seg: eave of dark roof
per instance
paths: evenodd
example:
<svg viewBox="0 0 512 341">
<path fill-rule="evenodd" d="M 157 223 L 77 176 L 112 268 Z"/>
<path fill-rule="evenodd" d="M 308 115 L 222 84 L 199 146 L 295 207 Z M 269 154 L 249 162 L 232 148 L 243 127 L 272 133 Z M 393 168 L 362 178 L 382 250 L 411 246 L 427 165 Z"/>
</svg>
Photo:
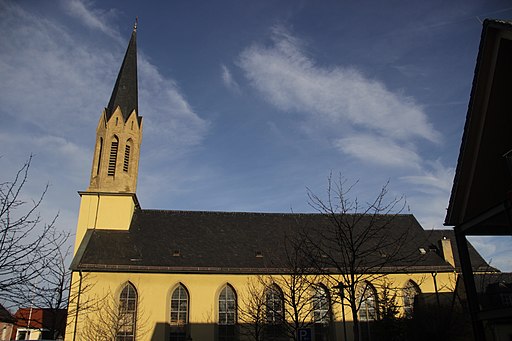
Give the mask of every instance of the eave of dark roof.
<svg viewBox="0 0 512 341">
<path fill-rule="evenodd" d="M 321 228 L 329 223 L 324 215 L 312 214 L 260 213 L 136 210 L 129 231 L 99 230 L 89 230 L 72 263 L 72 270 L 128 272 L 215 273 L 286 273 L 287 271 L 280 261 L 286 258 L 284 243 L 286 237 L 295 236 L 301 231 L 310 227 Z M 389 233 L 398 235 L 406 231 L 411 232 L 411 238 L 404 244 L 403 253 L 419 255 L 419 247 L 428 248 L 429 241 L 425 232 L 412 215 L 398 215 L 393 221 L 393 227 Z M 388 272 L 454 271 L 453 267 L 449 265 L 436 253 L 428 252 L 411 265 L 403 259 L 378 270 Z M 374 244 L 375 253 L 374 257 L 381 257 L 378 251 L 387 251 Z"/>
<path fill-rule="evenodd" d="M 136 36 L 136 27 L 134 27 L 117 79 L 109 102 L 106 108 L 107 121 L 109 120 L 118 106 L 119 106 L 122 112 L 125 122 L 134 110 L 135 110 L 138 115 L 138 100 L 137 59 Z"/>
<path fill-rule="evenodd" d="M 461 144 L 447 212 L 444 224 L 448 226 L 455 226 L 485 211 L 479 208 L 481 212 L 475 212 L 475 209 L 467 209 L 468 199 L 471 195 L 470 190 L 474 183 L 473 179 L 475 170 L 474 163 L 478 157 L 477 153 L 482 136 L 480 121 L 487 111 L 487 97 L 488 77 L 492 77 L 494 72 L 490 58 L 495 48 L 492 44 L 497 31 L 512 31 L 512 20 L 487 19 L 484 20 L 471 90 Z M 493 180 L 501 176 L 502 168 L 496 170 L 493 166 L 492 175 L 488 178 Z M 491 193 L 502 192 L 485 185 Z M 477 199 L 482 197 L 481 192 L 474 195 Z M 503 122 L 502 126 L 509 126 Z M 507 187 L 501 183 L 502 188 Z M 489 204 L 488 209 L 493 206 Z M 483 166 L 489 168 L 487 164 Z M 498 204 L 499 200 L 494 203 Z"/>
</svg>

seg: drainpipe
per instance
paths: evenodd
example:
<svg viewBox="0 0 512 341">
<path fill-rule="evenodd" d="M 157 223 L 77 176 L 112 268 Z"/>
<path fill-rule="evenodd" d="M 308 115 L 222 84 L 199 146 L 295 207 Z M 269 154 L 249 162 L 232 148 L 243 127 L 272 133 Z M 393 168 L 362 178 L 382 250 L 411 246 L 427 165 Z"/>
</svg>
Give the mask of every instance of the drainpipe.
<svg viewBox="0 0 512 341">
<path fill-rule="evenodd" d="M 79 313 L 80 300 L 82 281 L 82 272 L 80 269 L 79 274 L 79 278 L 80 276 L 79 283 L 78 292 L 76 308 L 74 325 L 73 340 L 74 341 L 75 341 L 76 337 L 77 324 Z"/>
</svg>

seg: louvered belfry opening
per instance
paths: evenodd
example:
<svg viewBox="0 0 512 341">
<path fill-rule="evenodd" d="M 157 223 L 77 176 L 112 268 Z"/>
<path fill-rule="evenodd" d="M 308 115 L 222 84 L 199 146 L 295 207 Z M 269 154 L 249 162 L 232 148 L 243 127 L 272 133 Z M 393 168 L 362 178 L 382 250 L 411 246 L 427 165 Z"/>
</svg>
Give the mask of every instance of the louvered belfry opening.
<svg viewBox="0 0 512 341">
<path fill-rule="evenodd" d="M 115 137 L 111 144 L 110 156 L 109 160 L 108 173 L 109 176 L 114 176 L 115 174 L 116 169 L 116 165 L 118 149 L 119 141 Z"/>
<path fill-rule="evenodd" d="M 130 153 L 131 148 L 130 144 L 127 144 L 125 147 L 124 161 L 123 166 L 123 170 L 124 172 L 128 172 L 129 169 Z"/>
</svg>

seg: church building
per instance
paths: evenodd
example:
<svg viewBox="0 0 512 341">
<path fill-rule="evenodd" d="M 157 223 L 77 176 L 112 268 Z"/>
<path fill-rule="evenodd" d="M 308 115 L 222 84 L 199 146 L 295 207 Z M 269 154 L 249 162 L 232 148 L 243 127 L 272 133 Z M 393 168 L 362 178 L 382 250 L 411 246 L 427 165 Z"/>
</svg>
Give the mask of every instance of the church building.
<svg viewBox="0 0 512 341">
<path fill-rule="evenodd" d="M 379 320 L 383 290 L 392 290 L 400 316 L 412 316 L 417 295 L 454 292 L 459 270 L 459 261 L 452 230 L 425 231 L 411 214 L 377 217 L 391 224 L 385 239 L 402 238 L 399 254 L 415 258 L 408 263 L 405 256 L 385 263 L 378 263 L 399 249 L 390 243 L 373 243 L 367 259 L 362 260 L 361 269 L 365 264 L 386 264 L 377 268 L 368 267 L 360 275 L 363 280 L 357 307 L 357 316 L 360 322 L 359 335 L 354 335 L 352 309 L 345 297 L 349 295 L 339 270 L 316 267 L 313 259 L 297 265 L 297 251 L 286 242 L 300 239 L 303 231 L 314 231 L 312 241 L 322 238 L 333 222 L 323 213 L 267 213 L 155 210 L 141 208 L 136 193 L 143 120 L 138 111 L 137 53 L 135 25 L 109 103 L 99 117 L 89 187 L 79 193 L 81 198 L 75 242 L 66 340 L 162 341 L 167 340 L 330 340 L 377 339 L 373 323 Z M 483 271 L 487 265 L 478 253 L 470 246 L 474 267 Z M 289 297 L 301 294 L 301 306 L 294 319 Z M 359 215 L 357 225 L 373 224 L 374 217 Z M 317 251 L 318 259 L 327 259 L 332 256 Z"/>
</svg>

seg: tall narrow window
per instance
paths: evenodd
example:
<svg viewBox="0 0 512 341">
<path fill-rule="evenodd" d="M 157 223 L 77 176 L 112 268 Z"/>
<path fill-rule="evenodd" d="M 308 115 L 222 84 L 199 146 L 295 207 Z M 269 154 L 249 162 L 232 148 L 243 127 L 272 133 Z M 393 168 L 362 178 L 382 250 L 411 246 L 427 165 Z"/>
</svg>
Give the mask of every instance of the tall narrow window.
<svg viewBox="0 0 512 341">
<path fill-rule="evenodd" d="M 185 341 L 187 338 L 188 310 L 188 306 L 189 298 L 188 293 L 185 287 L 181 283 L 173 292 L 171 298 L 171 314 L 170 318 L 171 330 L 171 334 L 170 341 Z"/>
<path fill-rule="evenodd" d="M 119 314 L 118 321 L 115 321 L 117 325 L 116 336 L 116 341 L 135 341 L 136 327 L 137 303 L 137 293 L 134 286 L 130 283 L 127 283 L 124 287 L 120 295 L 119 302 Z"/>
<path fill-rule="evenodd" d="M 410 280 L 409 280 L 403 290 L 403 292 L 404 314 L 406 318 L 412 318 L 413 316 L 414 301 L 416 296 L 420 294 L 421 292 L 418 286 L 414 281 Z"/>
<path fill-rule="evenodd" d="M 236 332 L 237 310 L 237 302 L 236 295 L 234 289 L 230 285 L 226 285 L 221 291 L 219 295 L 219 299 L 218 304 L 219 304 L 218 333 L 218 341 L 229 341 L 236 340 Z"/>
<path fill-rule="evenodd" d="M 119 141 L 118 139 L 115 135 L 111 144 L 110 156 L 109 160 L 108 173 L 109 176 L 114 176 L 115 174 L 117 158 L 118 149 Z"/>
<path fill-rule="evenodd" d="M 265 294 L 265 315 L 266 319 L 265 332 L 265 338 L 270 340 L 278 338 L 282 336 L 284 332 L 284 328 L 283 324 L 284 320 L 284 308 L 283 295 L 281 290 L 278 286 L 274 284 L 268 288 Z"/>
<path fill-rule="evenodd" d="M 327 323 L 329 315 L 329 303 L 328 294 L 326 288 L 322 286 L 317 286 L 314 291 L 312 301 L 313 305 L 314 321 L 316 323 Z"/>
<path fill-rule="evenodd" d="M 103 144 L 103 138 L 100 138 L 99 146 L 99 150 L 97 164 L 97 170 L 96 175 L 98 175 L 100 171 L 101 163 L 102 154 Z"/>
<path fill-rule="evenodd" d="M 126 145 L 125 148 L 124 161 L 123 166 L 123 170 L 124 172 L 128 172 L 129 168 L 130 155 L 131 145 L 131 140 L 132 139 L 128 140 Z"/>
<path fill-rule="evenodd" d="M 329 295 L 327 289 L 322 285 L 317 285 L 314 289 L 312 300 L 313 308 L 313 318 L 315 325 L 314 331 L 315 333 L 315 340 L 327 340 L 328 336 L 330 317 L 330 308 Z"/>
<path fill-rule="evenodd" d="M 359 292 L 360 302 L 359 317 L 360 321 L 373 321 L 377 319 L 377 298 L 375 289 L 370 283 L 366 283 L 366 284 L 362 286 Z"/>
</svg>

